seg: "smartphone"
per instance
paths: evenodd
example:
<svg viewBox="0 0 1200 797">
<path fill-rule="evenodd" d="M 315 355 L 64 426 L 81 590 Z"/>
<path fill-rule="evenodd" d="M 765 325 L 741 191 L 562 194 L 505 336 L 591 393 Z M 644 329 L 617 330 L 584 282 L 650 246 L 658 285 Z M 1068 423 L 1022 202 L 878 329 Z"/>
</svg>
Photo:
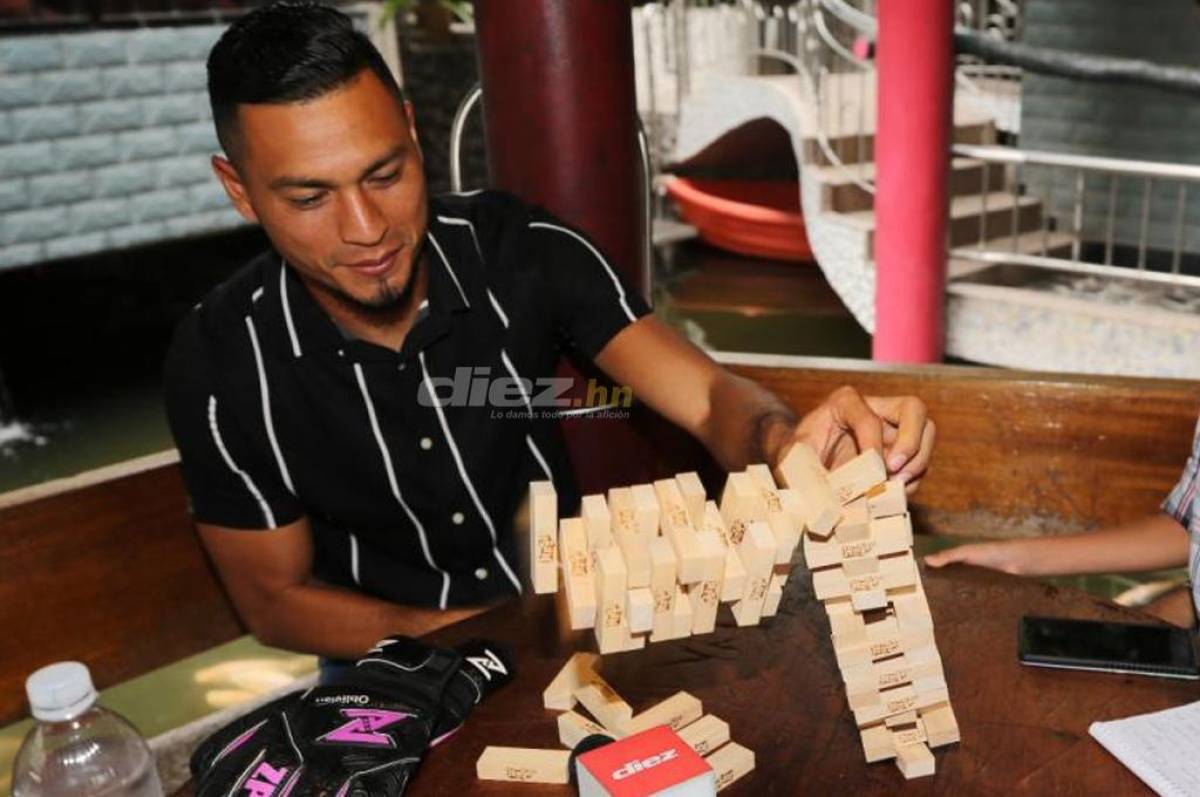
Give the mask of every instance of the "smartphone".
<svg viewBox="0 0 1200 797">
<path fill-rule="evenodd" d="M 1190 631 L 1172 626 L 1118 623 L 1026 616 L 1021 619 L 1018 638 L 1018 655 L 1020 662 L 1027 665 L 1093 671 L 1123 673 L 1196 680 L 1200 675 L 1193 635 Z"/>
</svg>

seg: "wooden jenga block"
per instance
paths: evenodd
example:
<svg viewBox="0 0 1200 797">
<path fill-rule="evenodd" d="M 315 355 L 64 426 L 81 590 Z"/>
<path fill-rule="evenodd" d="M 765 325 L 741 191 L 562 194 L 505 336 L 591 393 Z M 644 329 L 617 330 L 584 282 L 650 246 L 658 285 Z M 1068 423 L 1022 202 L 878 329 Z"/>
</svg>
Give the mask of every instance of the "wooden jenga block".
<svg viewBox="0 0 1200 797">
<path fill-rule="evenodd" d="M 605 499 L 603 495 L 596 494 L 583 497 L 581 501 L 581 518 L 584 522 L 585 532 L 587 536 L 588 548 L 592 551 L 608 547 L 612 544 L 612 519 Z"/>
<path fill-rule="evenodd" d="M 572 751 L 579 742 L 591 735 L 598 735 L 614 736 L 611 732 L 596 723 L 573 711 L 568 711 L 558 715 L 557 722 L 560 743 Z"/>
<path fill-rule="evenodd" d="M 669 540 L 675 551 L 677 562 L 677 579 L 682 584 L 690 584 L 698 582 L 704 575 L 701 571 L 706 562 L 701 559 L 696 533 L 692 525 L 681 493 L 674 479 L 658 480 L 654 484 L 660 510 L 659 518 L 663 536 Z"/>
<path fill-rule="evenodd" d="M 482 780 L 553 784 L 568 784 L 568 762 L 571 754 L 569 750 L 557 750 L 487 746 L 477 761 L 477 777 Z"/>
<path fill-rule="evenodd" d="M 762 617 L 770 617 L 777 614 L 783 595 L 783 582 L 781 578 L 778 574 L 773 574 L 769 583 L 761 614 Z"/>
<path fill-rule="evenodd" d="M 654 597 L 649 587 L 631 589 L 627 591 L 627 614 L 630 634 L 638 634 L 649 632 L 653 626 L 654 612 L 655 608 Z"/>
<path fill-rule="evenodd" d="M 674 618 L 673 614 L 676 589 L 677 560 L 673 546 L 665 537 L 655 537 L 650 544 L 651 574 L 650 587 L 653 597 L 653 615 L 651 641 L 655 642 L 673 638 L 674 634 Z"/>
<path fill-rule="evenodd" d="M 906 779 L 911 779 L 933 775 L 935 771 L 935 760 L 929 748 L 923 742 L 898 748 L 896 760 L 897 766 Z"/>
<path fill-rule="evenodd" d="M 890 597 L 897 622 L 902 629 L 933 629 L 932 618 L 927 599 L 919 584 L 915 584 L 907 588 L 891 590 Z"/>
<path fill-rule="evenodd" d="M 714 771 L 716 783 L 716 790 L 719 792 L 753 770 L 755 766 L 755 757 L 752 751 L 734 742 L 729 742 L 704 758 Z"/>
<path fill-rule="evenodd" d="M 530 563 L 530 578 L 535 594 L 554 594 L 558 588 L 558 565 L 557 542 L 558 531 L 557 496 L 552 483 L 548 481 L 530 482 L 530 541 L 529 545 Z"/>
<path fill-rule="evenodd" d="M 835 530 L 836 539 L 841 543 L 846 544 L 863 541 L 869 536 L 871 519 L 864 499 L 857 499 L 846 504 L 843 508 L 843 515 Z"/>
<path fill-rule="evenodd" d="M 542 693 L 544 708 L 565 711 L 572 709 L 576 703 L 574 691 L 595 677 L 595 667 L 600 658 L 595 654 L 588 652 L 574 653 Z"/>
<path fill-rule="evenodd" d="M 721 594 L 721 580 L 719 579 L 705 580 L 683 588 L 692 609 L 692 634 L 697 635 L 710 633 L 715 630 L 715 625 Z"/>
<path fill-rule="evenodd" d="M 884 483 L 887 479 L 886 467 L 880 454 L 873 449 L 868 449 L 857 456 L 829 473 L 829 483 L 839 501 L 844 504 L 858 498 L 877 485 Z"/>
<path fill-rule="evenodd" d="M 960 733 L 957 721 L 949 702 L 924 708 L 920 712 L 920 718 L 930 747 L 938 747 L 960 741 Z"/>
<path fill-rule="evenodd" d="M 776 564 L 787 564 L 791 562 L 793 553 L 803 533 L 803 521 L 796 522 L 796 509 L 785 506 L 784 499 L 777 490 L 769 468 L 760 464 L 747 467 L 747 473 L 760 491 L 761 501 L 766 508 L 766 520 L 776 538 Z"/>
<path fill-rule="evenodd" d="M 619 548 L 615 546 L 594 551 L 595 570 L 594 575 L 597 592 L 597 613 L 595 633 L 600 654 L 619 652 L 624 649 L 628 628 L 626 613 L 627 569 Z"/>
<path fill-rule="evenodd" d="M 597 675 L 575 691 L 575 697 L 599 723 L 614 734 L 620 734 L 621 730 L 633 715 L 632 709 L 612 688 L 608 683 Z"/>
<path fill-rule="evenodd" d="M 848 580 L 850 597 L 853 606 L 858 612 L 887 607 L 888 602 L 879 559 L 874 556 L 843 560 L 842 570 Z"/>
<path fill-rule="evenodd" d="M 918 695 L 934 690 L 947 688 L 940 660 L 929 661 L 922 663 L 913 663 L 903 655 L 895 658 L 879 662 L 870 662 L 860 666 L 843 669 L 842 673 L 852 708 L 854 707 L 853 698 L 857 695 L 877 692 L 905 684 L 910 684 Z"/>
<path fill-rule="evenodd" d="M 892 739 L 892 733 L 885 725 L 881 724 L 861 729 L 860 733 L 866 760 L 869 763 L 893 759 L 897 751 Z"/>
<path fill-rule="evenodd" d="M 660 725 L 666 725 L 676 731 L 700 718 L 703 713 L 701 701 L 688 692 L 680 691 L 670 697 L 634 716 L 623 728 L 623 735 L 629 736 Z"/>
<path fill-rule="evenodd" d="M 879 558 L 879 571 L 886 589 L 890 591 L 912 586 L 919 583 L 919 576 L 914 558 L 911 550 L 907 550 L 900 555 L 887 556 Z"/>
<path fill-rule="evenodd" d="M 908 513 L 905 485 L 899 479 L 894 478 L 874 487 L 865 494 L 866 504 L 869 513 L 872 518 L 883 518 Z"/>
<path fill-rule="evenodd" d="M 635 514 L 635 525 L 640 534 L 650 537 L 657 536 L 660 526 L 660 514 L 661 510 L 654 487 L 650 484 L 633 485 L 630 489 L 633 499 Z"/>
<path fill-rule="evenodd" d="M 711 714 L 706 714 L 696 721 L 686 725 L 677 731 L 680 738 L 698 754 L 704 756 L 730 740 L 730 732 L 728 723 Z"/>
<path fill-rule="evenodd" d="M 588 548 L 583 520 L 576 518 L 565 518 L 560 522 L 559 547 L 568 611 L 572 630 L 580 630 L 594 627 L 596 614 L 596 590 L 592 566 L 592 555 Z"/>
<path fill-rule="evenodd" d="M 860 728 L 883 721 L 890 716 L 916 710 L 948 701 L 948 693 L 945 689 L 919 694 L 909 684 L 877 693 L 877 700 L 873 702 L 867 700 L 857 701 L 862 707 L 852 709 L 857 723 Z"/>
<path fill-rule="evenodd" d="M 632 588 L 650 586 L 651 566 L 649 544 L 653 538 L 644 536 L 622 528 L 618 528 L 613 531 L 614 539 L 626 563 L 628 585 Z"/>
<path fill-rule="evenodd" d="M 766 507 L 757 485 L 749 474 L 744 472 L 735 472 L 729 474 L 721 496 L 720 511 L 723 519 L 731 531 L 736 523 L 740 521 L 745 524 L 766 519 Z"/>
<path fill-rule="evenodd" d="M 726 548 L 717 532 L 707 528 L 701 528 L 694 531 L 699 562 L 698 572 L 699 576 L 696 583 L 707 580 L 721 580 L 724 573 Z"/>
<path fill-rule="evenodd" d="M 648 640 L 649 634 L 645 633 L 634 635 L 629 633 L 626 628 L 625 645 L 622 651 L 627 652 L 639 650 L 644 648 Z"/>
<path fill-rule="evenodd" d="M 691 604 L 681 586 L 677 583 L 672 618 L 672 639 L 679 639 L 688 637 L 692 634 L 693 617 Z"/>
<path fill-rule="evenodd" d="M 918 712 L 914 710 L 895 715 L 888 717 L 884 720 L 884 725 L 889 728 L 906 725 L 912 725 L 916 723 L 919 717 Z"/>
<path fill-rule="evenodd" d="M 713 532 L 725 548 L 723 568 L 721 579 L 722 584 L 720 598 L 722 602 L 735 600 L 741 596 L 744 590 L 747 576 L 743 565 L 729 537 L 728 530 L 714 501 L 707 501 L 705 505 L 703 529 Z"/>
<path fill-rule="evenodd" d="M 698 529 L 704 525 L 704 506 L 706 502 L 706 493 L 698 474 L 694 472 L 687 472 L 676 475 L 676 482 L 682 495 L 690 519 L 694 527 Z"/>
<path fill-rule="evenodd" d="M 897 750 L 907 746 L 927 743 L 927 738 L 923 727 L 920 722 L 886 725 L 891 732 L 893 745 Z"/>
<path fill-rule="evenodd" d="M 889 636 L 878 639 L 871 639 L 857 644 L 839 645 L 836 636 L 834 641 L 835 651 L 839 667 L 844 669 L 889 657 L 905 651 L 913 663 L 924 663 L 929 659 L 921 654 L 925 651 L 933 651 L 936 656 L 933 634 L 929 629 L 913 629 L 911 630 L 897 630 Z"/>
<path fill-rule="evenodd" d="M 841 504 L 829 483 L 829 476 L 814 450 L 805 443 L 796 443 L 791 446 L 783 459 L 774 470 L 776 482 L 796 492 L 804 511 L 805 525 L 810 533 L 823 538 L 828 536 L 841 518 Z"/>
<path fill-rule="evenodd" d="M 901 553 L 911 548 L 913 543 L 911 525 L 906 514 L 873 521 L 863 527 L 869 531 L 857 540 L 849 541 L 843 538 L 840 525 L 834 536 L 825 541 L 806 535 L 803 542 L 803 547 L 806 564 L 810 569 L 828 567 L 844 560 L 869 556 L 878 557 Z"/>
<path fill-rule="evenodd" d="M 740 626 L 754 625 L 759 623 L 775 559 L 775 538 L 765 522 L 755 521 L 750 523 L 744 536 L 738 547 L 738 553 L 747 571 L 747 582 L 742 597 L 732 605 L 735 622 Z"/>
</svg>

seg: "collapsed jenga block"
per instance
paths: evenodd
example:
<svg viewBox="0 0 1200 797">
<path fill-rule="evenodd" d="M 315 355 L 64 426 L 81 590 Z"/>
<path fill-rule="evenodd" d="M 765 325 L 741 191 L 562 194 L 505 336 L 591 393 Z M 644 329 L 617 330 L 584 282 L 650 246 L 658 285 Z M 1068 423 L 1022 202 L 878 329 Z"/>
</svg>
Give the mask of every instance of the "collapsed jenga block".
<svg viewBox="0 0 1200 797">
<path fill-rule="evenodd" d="M 545 708 L 566 711 L 571 709 L 577 704 L 573 692 L 595 676 L 595 666 L 599 659 L 596 654 L 581 652 L 573 654 L 543 692 L 543 703 Z"/>
<path fill-rule="evenodd" d="M 477 761 L 477 777 L 482 780 L 554 784 L 568 784 L 568 763 L 571 751 L 507 747 L 487 746 Z"/>
<path fill-rule="evenodd" d="M 659 725 L 666 725 L 676 731 L 700 718 L 703 713 L 701 701 L 686 691 L 680 691 L 657 704 L 634 716 L 622 730 L 624 736 L 632 735 Z"/>
<path fill-rule="evenodd" d="M 887 480 L 886 467 L 879 452 L 873 449 L 868 449 L 857 456 L 829 473 L 829 483 L 839 501 L 844 504 L 861 496 L 871 489 Z"/>
<path fill-rule="evenodd" d="M 923 743 L 910 744 L 898 748 L 896 760 L 897 766 L 906 779 L 911 779 L 933 775 L 935 771 L 935 760 L 928 747 Z"/>
<path fill-rule="evenodd" d="M 608 547 L 612 544 L 612 519 L 605 499 L 603 495 L 596 494 L 583 497 L 581 501 L 581 518 L 584 524 L 589 550 L 592 551 Z"/>
<path fill-rule="evenodd" d="M 611 732 L 596 723 L 573 711 L 568 711 L 559 715 L 557 721 L 560 742 L 567 748 L 572 750 L 585 738 L 592 735 L 602 735 L 613 736 Z"/>
<path fill-rule="evenodd" d="M 694 472 L 687 472 L 676 475 L 676 481 L 693 526 L 698 529 L 702 527 L 704 520 L 704 506 L 706 502 L 706 493 L 698 474 Z"/>
<path fill-rule="evenodd" d="M 814 450 L 805 443 L 794 443 L 774 471 L 777 482 L 796 492 L 804 510 L 805 524 L 809 532 L 819 537 L 827 537 L 841 518 L 841 504 L 829 483 L 829 476 Z"/>
<path fill-rule="evenodd" d="M 677 579 L 682 584 L 691 584 L 701 580 L 706 574 L 701 571 L 708 563 L 701 558 L 695 530 L 692 526 L 683 498 L 675 480 L 667 479 L 654 482 L 654 487 L 658 499 L 660 523 L 663 536 L 669 540 L 674 549 L 677 560 Z"/>
<path fill-rule="evenodd" d="M 956 718 L 949 702 L 921 709 L 920 718 L 930 747 L 938 747 L 960 741 L 960 733 Z"/>
<path fill-rule="evenodd" d="M 599 723 L 614 734 L 620 734 L 622 729 L 633 716 L 632 708 L 614 691 L 610 685 L 596 674 L 592 679 L 580 686 L 574 693 L 576 698 Z"/>
<path fill-rule="evenodd" d="M 899 478 L 894 478 L 874 487 L 865 494 L 867 510 L 872 518 L 883 518 L 907 513 L 907 504 L 905 484 Z"/>
<path fill-rule="evenodd" d="M 651 575 L 650 587 L 653 597 L 653 613 L 651 642 L 674 638 L 674 619 L 673 612 L 676 590 L 677 559 L 673 546 L 666 538 L 657 537 L 650 542 Z"/>
<path fill-rule="evenodd" d="M 592 569 L 591 554 L 588 549 L 583 520 L 576 518 L 565 518 L 560 522 L 559 547 L 567 604 L 572 630 L 590 629 L 595 625 L 596 609 L 596 589 Z"/>
<path fill-rule="evenodd" d="M 712 768 L 715 774 L 717 791 L 719 792 L 753 770 L 755 766 L 755 757 L 752 751 L 734 742 L 729 742 L 704 758 Z"/>
<path fill-rule="evenodd" d="M 746 568 L 747 576 L 746 587 L 741 598 L 732 607 L 735 620 L 739 626 L 753 625 L 759 622 L 775 560 L 775 539 L 765 522 L 756 521 L 750 523 L 738 547 L 738 554 Z"/>
<path fill-rule="evenodd" d="M 648 632 L 652 629 L 655 610 L 654 597 L 649 587 L 631 589 L 627 591 L 627 614 L 630 634 L 639 634 Z"/>
<path fill-rule="evenodd" d="M 614 546 L 594 552 L 595 571 L 594 575 L 597 592 L 597 615 L 595 625 L 595 633 L 600 654 L 619 652 L 624 649 L 628 628 L 625 610 L 627 583 L 627 570 L 619 548 Z"/>
<path fill-rule="evenodd" d="M 554 594 L 558 588 L 557 574 L 558 570 L 557 537 L 558 527 L 557 496 L 552 483 L 548 481 L 530 482 L 530 537 L 529 546 L 530 580 L 536 594 Z"/>
<path fill-rule="evenodd" d="M 703 756 L 729 741 L 730 737 L 729 724 L 713 715 L 708 714 L 678 730 L 679 735 L 694 751 Z"/>
</svg>

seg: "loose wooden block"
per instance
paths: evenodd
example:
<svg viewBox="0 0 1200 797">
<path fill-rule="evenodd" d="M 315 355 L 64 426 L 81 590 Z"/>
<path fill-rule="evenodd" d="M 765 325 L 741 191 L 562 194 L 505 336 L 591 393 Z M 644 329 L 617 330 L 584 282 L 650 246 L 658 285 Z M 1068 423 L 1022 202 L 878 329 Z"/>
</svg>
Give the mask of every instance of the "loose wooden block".
<svg viewBox="0 0 1200 797">
<path fill-rule="evenodd" d="M 691 521 L 694 527 L 701 528 L 704 522 L 704 506 L 706 502 L 706 493 L 698 474 L 694 472 L 687 472 L 676 475 L 676 482 L 682 495 Z"/>
<path fill-rule="evenodd" d="M 877 485 L 884 483 L 887 479 L 886 467 L 880 454 L 873 449 L 868 449 L 857 456 L 829 473 L 829 483 L 839 501 L 844 504 L 858 498 Z"/>
<path fill-rule="evenodd" d="M 652 630 L 655 611 L 655 603 L 653 594 L 648 587 L 631 589 L 627 591 L 627 615 L 630 634 L 640 634 Z"/>
<path fill-rule="evenodd" d="M 691 631 L 693 635 L 706 634 L 715 630 L 715 625 L 721 594 L 721 583 L 720 579 L 702 581 L 684 588 L 685 593 L 692 609 L 692 627 Z"/>
<path fill-rule="evenodd" d="M 557 509 L 557 496 L 552 483 L 548 481 L 535 481 L 530 483 L 530 542 L 529 546 L 530 562 L 530 578 L 535 594 L 554 594 L 558 588 L 558 564 L 557 541 L 558 524 Z"/>
<path fill-rule="evenodd" d="M 589 736 L 598 734 L 609 736 L 614 736 L 611 732 L 598 724 L 573 711 L 568 711 L 559 715 L 557 721 L 560 742 L 571 751 L 581 741 Z"/>
<path fill-rule="evenodd" d="M 843 538 L 841 525 L 834 536 L 824 541 L 806 536 L 803 543 L 806 564 L 811 568 L 827 567 L 848 559 L 870 556 L 877 557 L 900 553 L 912 547 L 912 530 L 907 514 L 871 521 L 865 527 L 868 532 L 851 542 Z"/>
<path fill-rule="evenodd" d="M 575 697 L 600 724 L 613 733 L 619 735 L 623 727 L 632 719 L 633 713 L 631 706 L 623 700 L 607 682 L 597 675 L 574 691 Z"/>
<path fill-rule="evenodd" d="M 783 582 L 781 578 L 778 574 L 773 574 L 769 583 L 761 614 L 762 617 L 770 617 L 777 614 L 783 595 Z"/>
<path fill-rule="evenodd" d="M 843 508 L 843 515 L 835 530 L 835 534 L 839 542 L 845 544 L 862 541 L 869 536 L 871 519 L 865 499 L 859 499 L 846 504 Z"/>
<path fill-rule="evenodd" d="M 903 746 L 898 749 L 896 760 L 897 766 L 906 779 L 911 779 L 933 775 L 935 771 L 935 759 L 927 746 L 921 742 L 916 744 Z"/>
<path fill-rule="evenodd" d="M 484 780 L 531 783 L 568 784 L 568 763 L 571 751 L 507 747 L 487 746 L 477 761 L 477 778 Z"/>
<path fill-rule="evenodd" d="M 678 639 L 688 637 L 692 634 L 693 618 L 691 604 L 681 586 L 677 584 L 673 612 L 673 630 L 672 639 Z"/>
<path fill-rule="evenodd" d="M 657 535 L 660 527 L 660 514 L 661 510 L 654 487 L 650 484 L 633 485 L 630 489 L 633 499 L 635 514 L 635 524 L 639 533 L 651 537 Z"/>
<path fill-rule="evenodd" d="M 623 735 L 628 736 L 644 731 L 659 725 L 666 725 L 676 731 L 700 718 L 703 713 L 701 701 L 686 691 L 680 691 L 648 709 L 634 716 L 624 727 Z"/>
<path fill-rule="evenodd" d="M 747 576 L 743 565 L 729 537 L 728 530 L 714 501 L 707 501 L 705 505 L 703 528 L 707 531 L 711 531 L 725 548 L 721 580 L 722 584 L 720 600 L 724 602 L 735 600 L 741 596 L 744 590 Z"/>
<path fill-rule="evenodd" d="M 584 524 L 589 550 L 595 550 L 612 546 L 612 519 L 605 499 L 603 495 L 596 494 L 583 497 L 581 501 L 581 518 Z"/>
<path fill-rule="evenodd" d="M 884 760 L 889 760 L 895 757 L 897 751 L 892 739 L 892 732 L 884 725 L 880 724 L 864 728 L 860 731 L 866 762 L 872 763 Z"/>
<path fill-rule="evenodd" d="M 960 741 L 960 733 L 958 724 L 951 705 L 947 702 L 925 708 L 920 711 L 920 716 L 930 747 L 938 747 Z"/>
<path fill-rule="evenodd" d="M 649 545 L 653 537 L 645 536 L 624 528 L 615 528 L 613 534 L 614 540 L 622 555 L 626 564 L 628 585 L 633 588 L 650 586 L 651 566 Z"/>
<path fill-rule="evenodd" d="M 805 443 L 797 443 L 792 445 L 774 472 L 777 482 L 796 492 L 804 511 L 805 524 L 809 532 L 823 538 L 829 535 L 842 516 L 841 505 L 830 484 L 828 474 L 814 450 Z"/>
<path fill-rule="evenodd" d="M 738 554 L 746 568 L 747 576 L 746 587 L 741 598 L 733 604 L 732 608 L 735 621 L 740 627 L 759 623 L 775 559 L 775 538 L 766 523 L 759 521 L 750 523 L 743 539 L 738 546 Z"/>
<path fill-rule="evenodd" d="M 678 730 L 678 736 L 699 755 L 704 756 L 730 740 L 730 732 L 728 723 L 711 714 L 706 714 L 696 721 L 686 725 Z"/>
<path fill-rule="evenodd" d="M 674 549 L 678 566 L 677 577 L 679 582 L 683 584 L 697 583 L 703 576 L 702 568 L 707 564 L 701 558 L 695 531 L 692 525 L 681 493 L 675 481 L 669 479 L 656 481 L 654 485 L 660 509 L 660 523 L 663 536 L 669 540 Z"/>
<path fill-rule="evenodd" d="M 719 792 L 753 770 L 755 766 L 755 757 L 752 751 L 734 742 L 729 742 L 704 758 L 714 771 L 717 791 Z"/>
<path fill-rule="evenodd" d="M 874 487 L 865 494 L 867 510 L 872 518 L 883 518 L 908 513 L 905 486 L 899 479 L 894 478 Z"/>
<path fill-rule="evenodd" d="M 596 590 L 590 552 L 588 548 L 583 519 L 575 518 L 564 518 L 559 525 L 559 549 L 562 562 L 564 585 L 570 622 L 572 630 L 580 630 L 594 627 L 596 614 Z"/>
<path fill-rule="evenodd" d="M 588 652 L 580 652 L 572 655 L 543 692 L 543 703 L 545 708 L 563 711 L 571 710 L 577 704 L 574 695 L 575 690 L 591 680 L 596 675 L 595 670 L 599 657 L 595 654 Z"/>
<path fill-rule="evenodd" d="M 597 613 L 595 633 L 600 654 L 619 652 L 625 648 L 628 625 L 626 614 L 627 569 L 619 547 L 614 546 L 594 552 L 594 575 L 597 592 Z"/>
<path fill-rule="evenodd" d="M 716 531 L 708 528 L 699 528 L 694 531 L 694 535 L 699 564 L 697 570 L 698 575 L 697 582 L 708 580 L 720 580 L 724 571 L 726 548 L 720 537 Z"/>
<path fill-rule="evenodd" d="M 672 638 L 674 634 L 674 619 L 673 614 L 676 586 L 677 560 L 674 549 L 669 540 L 662 537 L 655 537 L 650 544 L 651 573 L 650 586 L 654 601 L 651 641 L 655 642 Z"/>
<path fill-rule="evenodd" d="M 720 511 L 723 519 L 732 532 L 733 528 L 739 521 L 744 524 L 765 519 L 767 510 L 758 486 L 750 475 L 744 472 L 735 472 L 729 474 L 721 496 Z"/>
<path fill-rule="evenodd" d="M 747 468 L 747 473 L 760 491 L 761 501 L 766 508 L 766 520 L 776 538 L 776 564 L 789 564 L 794 551 L 803 533 L 803 522 L 797 523 L 795 515 L 798 508 L 785 507 L 784 499 L 777 490 L 769 468 L 764 465 L 752 465 Z M 788 490 L 789 495 L 795 495 Z"/>
</svg>

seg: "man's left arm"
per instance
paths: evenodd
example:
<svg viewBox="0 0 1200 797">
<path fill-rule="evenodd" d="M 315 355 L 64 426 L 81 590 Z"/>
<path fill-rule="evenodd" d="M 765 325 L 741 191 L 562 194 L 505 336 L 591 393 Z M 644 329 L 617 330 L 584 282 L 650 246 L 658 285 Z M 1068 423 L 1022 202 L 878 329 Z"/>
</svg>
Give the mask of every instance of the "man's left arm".
<svg viewBox="0 0 1200 797">
<path fill-rule="evenodd" d="M 597 365 L 616 382 L 629 386 L 640 401 L 697 437 L 725 470 L 738 470 L 753 462 L 777 463 L 795 440 L 809 443 L 829 466 L 837 466 L 868 447 L 881 451 L 890 472 L 906 479 L 911 493 L 929 465 L 936 429 L 922 402 L 914 397 L 868 397 L 849 386 L 836 389 L 822 404 L 801 417 L 770 391 L 753 381 L 731 373 L 653 316 L 644 316 L 614 335 L 594 358 Z"/>
</svg>

